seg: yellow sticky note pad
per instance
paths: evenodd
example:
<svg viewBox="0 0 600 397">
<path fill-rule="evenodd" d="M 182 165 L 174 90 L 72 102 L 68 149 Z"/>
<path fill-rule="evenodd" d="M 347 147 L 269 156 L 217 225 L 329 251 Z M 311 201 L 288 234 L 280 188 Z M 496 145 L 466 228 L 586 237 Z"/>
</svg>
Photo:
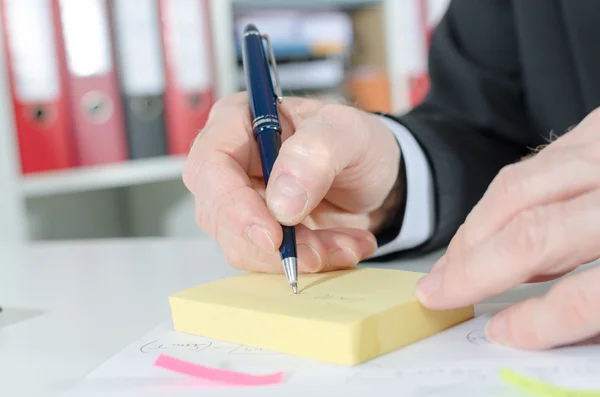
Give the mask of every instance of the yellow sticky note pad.
<svg viewBox="0 0 600 397">
<path fill-rule="evenodd" d="M 416 283 L 425 273 L 383 269 L 356 268 L 342 271 L 299 276 L 298 294 L 294 294 L 283 275 L 273 274 L 251 273 L 210 282 L 176 293 L 169 298 L 174 326 L 177 331 L 313 359 L 345 365 L 354 365 L 395 350 L 474 317 L 474 306 L 444 311 L 431 311 L 422 306 L 414 295 Z"/>
</svg>

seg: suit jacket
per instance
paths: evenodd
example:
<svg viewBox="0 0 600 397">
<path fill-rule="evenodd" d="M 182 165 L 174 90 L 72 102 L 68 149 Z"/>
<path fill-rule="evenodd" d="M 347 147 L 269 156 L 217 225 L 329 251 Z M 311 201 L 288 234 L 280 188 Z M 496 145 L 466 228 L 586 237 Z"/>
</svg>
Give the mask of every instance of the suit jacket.
<svg viewBox="0 0 600 397">
<path fill-rule="evenodd" d="M 390 255 L 395 256 L 410 253 L 421 254 L 447 245 L 458 228 L 501 168 L 520 159 L 538 145 L 546 144 L 552 133 L 559 136 L 578 123 L 600 104 L 600 0 L 453 0 L 433 35 L 429 55 L 430 91 L 423 103 L 406 114 L 393 117 L 411 131 L 423 149 L 430 163 L 435 184 L 436 225 L 433 238 L 411 251 Z M 401 226 L 401 216 L 396 225 L 396 234 Z"/>
</svg>

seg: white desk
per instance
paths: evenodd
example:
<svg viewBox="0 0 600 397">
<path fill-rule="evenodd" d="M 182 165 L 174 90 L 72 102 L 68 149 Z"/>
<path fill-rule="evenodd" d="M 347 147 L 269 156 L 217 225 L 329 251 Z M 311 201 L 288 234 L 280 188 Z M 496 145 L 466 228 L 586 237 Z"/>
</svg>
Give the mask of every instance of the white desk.
<svg viewBox="0 0 600 397">
<path fill-rule="evenodd" d="M 115 353 L 144 334 L 158 323 L 169 318 L 168 295 L 176 291 L 214 279 L 236 274 L 226 263 L 213 242 L 201 240 L 124 240 L 40 244 L 27 247 L 0 246 L 0 304 L 5 309 L 0 315 L 0 396 L 47 396 L 63 391 Z M 548 283 L 533 287 L 526 287 L 489 300 L 486 302 L 505 304 L 535 293 L 541 293 L 549 287 Z M 410 270 L 427 271 L 440 253 L 419 259 L 391 264 L 375 264 L 371 266 L 400 267 Z M 480 304 L 478 312 L 492 307 Z"/>
</svg>

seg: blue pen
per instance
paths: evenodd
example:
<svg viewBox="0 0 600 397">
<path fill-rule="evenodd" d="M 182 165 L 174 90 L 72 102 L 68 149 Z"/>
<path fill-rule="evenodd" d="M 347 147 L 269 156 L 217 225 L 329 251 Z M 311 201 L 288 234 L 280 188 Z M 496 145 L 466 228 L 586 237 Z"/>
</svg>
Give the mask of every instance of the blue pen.
<svg viewBox="0 0 600 397">
<path fill-rule="evenodd" d="M 274 54 L 267 35 L 261 35 L 258 30 L 253 24 L 245 26 L 242 43 L 242 51 L 246 82 L 252 116 L 252 124 L 253 132 L 258 144 L 265 184 L 268 184 L 270 175 L 281 146 L 281 129 L 277 107 L 277 103 L 283 100 Z M 291 226 L 282 226 L 283 232 L 283 240 L 280 251 L 283 266 L 287 279 L 295 295 L 297 292 L 297 282 L 298 277 L 295 228 Z M 272 82 L 269 65 L 263 44 L 263 38 L 267 42 L 276 82 L 275 87 Z"/>
</svg>

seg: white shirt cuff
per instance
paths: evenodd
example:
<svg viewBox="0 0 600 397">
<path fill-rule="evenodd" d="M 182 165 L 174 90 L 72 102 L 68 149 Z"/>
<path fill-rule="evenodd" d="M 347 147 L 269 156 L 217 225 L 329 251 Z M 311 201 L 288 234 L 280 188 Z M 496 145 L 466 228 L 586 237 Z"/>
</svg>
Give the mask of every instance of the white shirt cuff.
<svg viewBox="0 0 600 397">
<path fill-rule="evenodd" d="M 407 183 L 406 187 L 407 191 L 405 211 L 403 222 L 399 235 L 392 241 L 380 247 L 371 258 L 415 247 L 427 241 L 433 233 L 435 217 L 434 194 L 433 178 L 428 161 L 420 146 L 408 129 L 401 124 L 382 115 L 381 120 L 391 131 L 398 141 L 404 161 Z"/>
</svg>

